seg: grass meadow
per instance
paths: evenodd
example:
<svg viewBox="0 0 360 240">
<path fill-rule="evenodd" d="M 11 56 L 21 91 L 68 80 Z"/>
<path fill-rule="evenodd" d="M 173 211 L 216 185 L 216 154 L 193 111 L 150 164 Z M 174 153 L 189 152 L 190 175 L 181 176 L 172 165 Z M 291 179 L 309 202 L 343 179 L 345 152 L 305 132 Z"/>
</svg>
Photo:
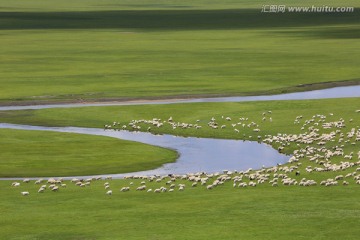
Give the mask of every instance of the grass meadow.
<svg viewBox="0 0 360 240">
<path fill-rule="evenodd" d="M 158 167 L 165 163 L 172 162 L 178 157 L 174 151 L 139 143 L 106 137 L 78 134 L 20 130 L 0 129 L 0 143 L 1 147 L 0 160 L 0 177 L 39 177 L 91 175 L 107 173 L 124 173 L 150 169 Z"/>
<path fill-rule="evenodd" d="M 350 185 L 329 187 L 318 186 L 310 187 L 288 186 L 271 187 L 265 183 L 254 188 L 233 188 L 231 182 L 209 191 L 203 185 L 192 189 L 189 183 L 180 180 L 175 184 L 184 183 L 188 186 L 184 192 L 162 193 L 158 194 L 135 191 L 141 180 L 111 180 L 110 185 L 113 192 L 112 197 L 105 194 L 104 181 L 93 182 L 90 187 L 80 188 L 67 181 L 68 187 L 56 192 L 47 191 L 43 194 L 37 193 L 38 185 L 22 183 L 19 188 L 10 187 L 12 181 L 0 181 L 0 208 L 2 212 L 0 238 L 5 239 L 236 239 L 357 239 L 359 219 L 359 185 L 350 177 Z M 118 121 L 125 123 L 133 119 L 167 118 L 171 115 L 175 121 L 193 122 L 199 119 L 201 124 L 205 124 L 211 117 L 217 118 L 220 124 L 228 124 L 220 116 L 246 117 L 260 125 L 261 130 L 260 135 L 283 133 L 301 133 L 300 126 L 292 123 L 296 116 L 303 115 L 303 122 L 316 114 L 326 114 L 328 122 L 343 118 L 346 122 L 346 131 L 358 126 L 360 114 L 355 112 L 360 106 L 359 98 L 341 99 L 342 104 L 338 104 L 339 99 L 229 103 L 196 103 L 161 105 L 131 106 L 87 107 L 72 109 L 49 109 L 0 112 L 0 121 L 36 125 L 101 127 L 109 122 Z M 254 133 L 250 130 L 244 130 L 237 135 L 228 127 L 224 129 L 174 130 L 165 127 L 157 129 L 157 133 L 167 133 L 188 136 L 247 139 Z M 288 175 L 299 180 L 305 177 L 319 182 L 328 178 L 334 178 L 339 172 L 309 173 L 304 172 L 305 167 L 313 164 L 305 159 L 299 169 L 302 176 L 295 176 L 294 172 Z M 9 134 L 4 136 L 2 144 L 7 143 L 8 149 L 17 147 L 8 139 L 27 138 L 23 131 L 13 135 L 16 131 L 8 130 Z M 28 162 L 33 162 L 31 153 L 26 148 L 33 140 L 28 138 L 21 153 L 27 153 Z M 262 113 L 270 110 L 273 121 L 261 122 Z M 359 146 L 348 143 L 344 148 L 345 153 L 359 150 Z M 66 147 L 63 141 L 65 135 L 61 133 L 60 139 L 52 142 L 53 146 Z M 79 135 L 75 138 L 82 141 L 81 151 L 87 145 L 88 136 Z M 166 185 L 165 180 L 161 183 L 146 183 L 148 189 Z M 54 133 L 30 133 L 51 140 Z M 92 146 L 90 152 L 103 152 L 101 146 Z M 136 150 L 143 155 L 148 153 L 142 150 L 147 146 L 139 145 Z M 126 193 L 118 191 L 125 186 L 131 186 L 132 190 Z M 30 195 L 26 197 L 21 196 L 20 191 L 29 191 Z M 351 168 L 340 173 L 345 175 L 355 170 Z M 114 139 L 114 144 L 121 146 L 120 141 Z M 9 167 L 15 168 L 14 162 L 9 162 Z M 334 162 L 344 161 L 339 157 Z M 135 182 L 132 187 L 130 181 Z M 292 148 L 285 150 L 291 152 Z"/>
<path fill-rule="evenodd" d="M 2 70 L 0 96 L 0 104 L 39 102 L 74 101 L 150 98 L 232 95 L 267 94 L 325 87 L 329 84 L 359 84 L 359 22 L 357 11 L 353 13 L 293 13 L 273 14 L 261 13 L 261 7 L 269 2 L 263 1 L 188 1 L 112 1 L 33 1 L 0 1 L 0 66 Z M 332 5 L 360 7 L 358 1 L 335 1 Z M 327 1 L 302 1 L 302 5 L 324 5 Z M 281 1 L 287 5 L 298 6 L 297 1 Z"/>
<path fill-rule="evenodd" d="M 360 47 L 359 0 L 340 1 L 280 0 L 271 3 L 263 0 L 161 0 L 157 1 L 149 0 L 22 0 L 12 1 L 0 0 L 0 105 L 88 101 L 269 94 L 324 88 L 331 86 L 359 84 Z M 316 186 L 308 187 L 261 184 L 256 187 L 235 188 L 230 181 L 209 191 L 204 186 L 190 187 L 191 183 L 179 179 L 175 184 L 186 183 L 186 190 L 158 194 L 135 191 L 141 180 L 137 179 L 108 180 L 113 191 L 111 196 L 105 194 L 104 180 L 93 181 L 90 186 L 81 188 L 65 180 L 67 187 L 54 192 L 37 193 L 39 186 L 32 181 L 13 188 L 10 180 L 0 181 L 0 239 L 13 240 L 82 240 L 147 239 L 151 240 L 196 239 L 358 239 L 360 219 L 359 186 L 351 176 L 348 186 Z M 122 126 L 132 120 L 159 118 L 166 120 L 171 116 L 176 121 L 203 125 L 201 129 L 173 129 L 166 124 L 161 128 L 151 127 L 152 133 L 212 138 L 256 140 L 258 135 L 299 134 L 308 131 L 300 128 L 305 120 L 317 114 L 325 115 L 327 121 L 345 120 L 344 132 L 360 126 L 360 98 L 315 100 L 208 103 L 185 103 L 162 105 L 114 106 L 8 111 L 0 111 L 0 122 L 44 126 L 69 126 L 101 128 L 116 121 Z M 174 161 L 177 155 L 172 151 L 143 144 L 104 137 L 65 133 L 0 129 L 0 177 L 12 177 L 88 175 L 129 172 L 155 168 L 166 162 Z M 348 6 L 356 8 L 354 13 L 261 13 L 262 5 L 283 3 L 287 6 Z M 306 172 L 304 168 L 315 163 L 303 158 L 299 166 L 300 176 L 290 171 L 289 176 L 299 181 L 304 178 L 320 181 L 341 174 L 345 175 L 356 171 L 354 167 L 338 172 Z M 257 123 L 261 131 L 256 133 L 250 128 L 241 128 L 237 134 L 223 117 L 232 117 L 232 123 L 244 116 Z M 343 142 L 345 153 L 355 152 L 353 161 L 357 161 L 359 143 Z M 213 116 L 222 125 L 226 125 L 225 129 L 212 129 L 205 126 Z M 148 189 L 166 185 L 162 182 L 146 182 Z M 271 111 L 272 121 L 262 121 L 263 113 Z M 291 144 L 283 152 L 292 153 L 297 147 Z M 302 124 L 294 124 L 295 117 L 303 115 Z M 332 162 L 338 164 L 345 160 L 341 157 L 333 157 Z M 118 191 L 125 186 L 132 186 L 129 192 Z M 337 143 L 328 142 L 324 147 L 333 148 Z M 30 191 L 30 196 L 22 196 L 21 191 Z M 148 126 L 143 124 L 140 131 L 146 131 Z"/>
<path fill-rule="evenodd" d="M 359 185 L 339 186 L 329 188 L 318 186 L 309 188 L 296 186 L 280 186 L 276 188 L 269 186 L 259 186 L 255 188 L 235 189 L 229 184 L 208 191 L 203 187 L 194 188 L 188 187 L 184 192 L 162 193 L 158 194 L 134 191 L 120 192 L 120 188 L 128 185 L 129 181 L 123 180 L 111 180 L 110 185 L 113 192 L 113 196 L 107 196 L 103 185 L 105 181 L 99 181 L 92 183 L 91 187 L 81 188 L 67 182 L 68 187 L 55 192 L 48 190 L 42 194 L 36 192 L 39 186 L 31 182 L 14 189 L 10 187 L 11 181 L 0 181 L 0 207 L 2 215 L 0 219 L 1 228 L 0 238 L 5 239 L 160 239 L 313 239 L 357 239 L 359 233 L 358 226 L 360 222 L 359 215 Z M 30 191 L 30 195 L 26 197 L 21 196 L 20 191 Z M 138 186 L 139 182 L 134 179 L 134 184 Z M 155 183 L 146 186 L 154 187 Z"/>
</svg>

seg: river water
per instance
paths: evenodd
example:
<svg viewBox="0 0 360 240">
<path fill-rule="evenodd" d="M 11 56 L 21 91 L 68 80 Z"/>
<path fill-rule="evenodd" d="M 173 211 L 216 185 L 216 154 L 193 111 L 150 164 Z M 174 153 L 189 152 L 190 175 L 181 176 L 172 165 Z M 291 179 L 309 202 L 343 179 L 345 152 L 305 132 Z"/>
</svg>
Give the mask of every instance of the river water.
<svg viewBox="0 0 360 240">
<path fill-rule="evenodd" d="M 69 108 L 89 106 L 95 106 L 134 105 L 157 104 L 189 103 L 202 102 L 234 102 L 257 101 L 285 100 L 295 100 L 316 99 L 337 98 L 341 98 L 360 97 L 360 85 L 356 86 L 350 86 L 340 87 L 318 90 L 283 94 L 273 95 L 251 96 L 228 97 L 206 98 L 179 99 L 167 100 L 145 100 L 131 101 L 115 102 L 93 103 L 82 103 L 60 104 L 39 105 L 23 106 L 0 106 L 0 110 L 17 110 L 34 109 L 57 108 Z"/>
<path fill-rule="evenodd" d="M 131 175 L 150 175 L 181 174 L 199 172 L 209 172 L 207 173 L 219 172 L 223 170 L 240 171 L 246 170 L 250 168 L 257 169 L 286 163 L 290 157 L 280 153 L 266 144 L 248 141 L 216 139 L 197 138 L 191 137 L 186 138 L 169 135 L 154 135 L 150 133 L 106 130 L 90 128 L 64 127 L 47 127 L 20 125 L 0 123 L 0 128 L 30 130 L 37 130 L 63 132 L 104 136 L 139 142 L 176 150 L 179 154 L 179 157 L 175 163 L 168 163 L 159 168 L 152 170 L 133 173 L 117 174 L 105 174 L 116 178 L 120 178 Z M 193 102 L 230 102 L 251 101 L 284 100 L 316 99 L 333 98 L 360 97 L 360 86 L 351 86 L 303 92 L 265 96 L 229 97 L 219 98 L 209 98 L 178 100 L 152 101 L 122 102 L 110 103 L 76 104 L 42 105 L 26 106 L 16 106 L 0 107 L 0 110 L 44 109 L 45 108 L 62 108 L 92 106 L 127 105 L 156 104 L 188 103 Z M 2 180 L 11 178 L 2 178 Z"/>
<path fill-rule="evenodd" d="M 250 168 L 257 169 L 264 167 L 270 167 L 279 164 L 286 163 L 290 157 L 280 153 L 268 145 L 251 141 L 216 139 L 188 137 L 178 137 L 171 135 L 155 135 L 150 133 L 107 130 L 92 128 L 64 127 L 46 127 L 22 125 L 0 123 L 0 128 L 13 129 L 50 131 L 63 132 L 94 135 L 105 136 L 144 143 L 176 150 L 180 155 L 176 162 L 166 164 L 159 168 L 153 170 L 124 174 L 106 174 L 115 178 L 119 178 L 130 175 L 151 175 L 180 174 L 200 172 L 206 172 L 211 173 L 226 170 L 246 170 Z"/>
</svg>

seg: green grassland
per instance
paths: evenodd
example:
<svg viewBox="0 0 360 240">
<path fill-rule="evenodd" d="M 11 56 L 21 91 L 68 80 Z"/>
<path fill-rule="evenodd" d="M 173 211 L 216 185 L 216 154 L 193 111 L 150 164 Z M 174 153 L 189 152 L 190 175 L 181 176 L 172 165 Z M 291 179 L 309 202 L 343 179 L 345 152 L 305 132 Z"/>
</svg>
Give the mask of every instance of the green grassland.
<svg viewBox="0 0 360 240">
<path fill-rule="evenodd" d="M 47 101 L 74 101 L 108 99 L 123 99 L 210 95 L 233 95 L 264 94 L 303 90 L 305 85 L 309 89 L 326 87 L 329 82 L 340 84 L 359 84 L 359 17 L 356 9 L 354 13 L 300 13 L 264 14 L 260 10 L 265 1 L 195 1 L 164 1 L 157 3 L 145 1 L 0 1 L 0 57 L 1 79 L 0 100 L 1 104 Z M 337 1 L 330 4 L 359 7 L 358 1 Z M 303 1 L 303 5 L 324 5 L 325 1 Z M 300 5 L 295 1 L 285 1 L 289 4 Z M 323 83 L 312 87 L 312 83 Z"/>
<path fill-rule="evenodd" d="M 255 188 L 233 188 L 231 182 L 208 191 L 203 185 L 192 189 L 187 181 L 186 190 L 158 194 L 135 191 L 135 186 L 140 186 L 140 180 L 112 180 L 110 185 L 114 195 L 110 196 L 105 195 L 104 181 L 93 182 L 90 187 L 80 188 L 66 181 L 67 187 L 55 192 L 48 190 L 41 194 L 37 192 L 39 186 L 31 182 L 27 184 L 21 183 L 20 188 L 13 188 L 10 181 L 0 181 L 0 208 L 2 215 L 0 219 L 1 228 L 0 239 L 136 239 L 300 239 L 357 239 L 359 232 L 359 185 L 327 187 L 319 186 L 312 187 L 280 186 L 276 188 L 266 185 L 260 185 Z M 129 186 L 130 181 L 135 183 L 129 192 L 119 192 L 120 187 Z M 165 180 L 161 183 L 147 183 L 148 189 L 166 185 Z M 21 196 L 20 191 L 29 191 L 30 195 L 26 197 Z M 177 180 L 176 184 L 185 182 Z"/>
<path fill-rule="evenodd" d="M 269 3 L 263 0 L 196 0 L 149 1 L 145 0 L 66 0 L 60 1 L 24 0 L 12 1 L 0 0 L 0 104 L 69 101 L 233 95 L 268 94 L 359 83 L 360 48 L 359 1 L 309 1 L 283 0 Z M 104 181 L 94 181 L 90 187 L 80 188 L 66 181 L 67 187 L 54 192 L 37 193 L 39 186 L 31 182 L 17 188 L 11 187 L 11 181 L 0 181 L 0 239 L 22 240 L 49 239 L 112 239 L 337 239 L 358 239 L 360 221 L 359 186 L 351 176 L 348 186 L 325 187 L 320 185 L 308 187 L 261 184 L 254 188 L 232 188 L 232 181 L 208 191 L 203 185 L 192 189 L 189 182 L 176 181 L 187 185 L 186 190 L 158 194 L 135 191 L 141 180 L 109 180 L 113 195 L 105 195 Z M 196 103 L 160 105 L 91 107 L 35 110 L 0 111 L 0 122 L 48 126 L 102 127 L 115 121 L 123 125 L 134 119 L 172 118 L 176 121 L 203 125 L 201 129 L 173 129 L 167 124 L 160 128 L 151 127 L 151 132 L 187 136 L 255 140 L 257 136 L 305 133 L 309 128 L 300 129 L 305 120 L 317 114 L 325 115 L 327 121 L 345 120 L 344 132 L 359 128 L 360 116 L 360 98 L 340 99 L 230 103 Z M 103 137 L 74 134 L 0 129 L 0 176 L 12 176 L 88 175 L 149 169 L 175 159 L 176 154 L 172 151 L 141 144 Z M 352 6 L 356 8 L 354 13 L 312 14 L 299 13 L 267 14 L 259 12 L 264 4 L 285 4 L 289 6 L 309 6 L 313 5 Z M 287 175 L 298 180 L 305 178 L 319 181 L 355 171 L 354 167 L 338 172 L 306 172 L 304 167 L 316 164 L 302 158 L 299 177 L 293 171 Z M 239 134 L 229 124 L 238 121 L 241 116 L 259 124 L 260 132 L 255 134 L 252 128 L 239 128 Z M 355 145 L 344 142 L 344 153 L 355 152 L 354 161 L 358 161 L 359 141 Z M 226 125 L 225 129 L 212 129 L 205 126 L 213 116 L 220 125 Z M 129 193 L 119 192 L 121 187 L 130 185 L 130 181 L 134 182 Z M 160 183 L 146 183 L 149 189 L 166 185 L 164 181 Z M 284 149 L 284 153 L 292 153 L 296 146 L 292 145 Z M 301 124 L 294 124 L 294 118 L 302 114 Z M 272 111 L 264 122 L 262 112 Z M 334 157 L 333 163 L 344 161 L 343 157 Z M 330 148 L 339 143 L 327 142 L 325 147 Z M 30 191 L 30 196 L 21 196 L 20 191 Z M 141 131 L 146 131 L 147 125 L 141 123 Z M 230 123 L 221 116 L 233 118 Z"/>
<path fill-rule="evenodd" d="M 0 177 L 19 177 L 64 176 L 93 175 L 107 173 L 121 173 L 152 169 L 160 166 L 165 163 L 175 161 L 177 154 L 173 151 L 143 144 L 106 137 L 85 135 L 68 133 L 0 129 L 0 143 L 1 147 L 0 156 Z M 141 148 L 141 152 L 137 150 Z"/>
<path fill-rule="evenodd" d="M 268 184 L 259 185 L 255 188 L 233 188 L 231 181 L 210 191 L 203 186 L 191 188 L 189 182 L 176 181 L 187 185 L 185 192 L 164 193 L 156 194 L 135 191 L 141 180 L 113 180 L 109 183 L 114 195 L 107 196 L 102 181 L 92 183 L 91 187 L 79 188 L 68 182 L 68 187 L 56 193 L 49 190 L 42 194 L 37 193 L 38 185 L 22 183 L 20 188 L 11 188 L 11 181 L 0 181 L 0 209 L 2 213 L 0 238 L 7 239 L 236 239 L 357 239 L 359 232 L 357 227 L 360 222 L 359 213 L 359 187 L 352 178 L 348 178 L 349 186 L 340 186 L 326 187 L 317 185 L 312 187 L 286 186 L 272 187 Z M 161 118 L 165 120 L 172 116 L 175 121 L 194 123 L 199 120 L 199 124 L 204 125 L 214 116 L 220 124 L 227 124 L 226 129 L 172 129 L 167 126 L 150 130 L 157 133 L 168 133 L 186 136 L 196 136 L 222 138 L 249 139 L 250 136 L 284 133 L 304 133 L 300 128 L 306 120 L 317 114 L 325 115 L 327 121 L 335 121 L 343 118 L 346 123 L 345 132 L 359 127 L 359 113 L 354 112 L 360 108 L 360 98 L 305 100 L 299 101 L 274 101 L 231 103 L 194 103 L 162 105 L 90 107 L 55 109 L 7 111 L 0 112 L 0 122 L 50 126 L 69 126 L 102 127 L 115 121 L 125 124 L 133 119 L 144 119 Z M 287 175 L 298 180 L 305 178 L 320 181 L 340 174 L 344 175 L 355 171 L 355 167 L 339 172 L 306 173 L 304 167 L 315 164 L 305 159 L 299 167 L 300 177 L 293 172 Z M 248 117 L 250 121 L 258 122 L 261 132 L 255 135 L 252 129 L 241 129 L 240 134 L 236 134 L 223 117 L 231 116 L 233 122 L 241 117 Z M 346 154 L 359 151 L 359 146 L 346 143 L 343 150 Z M 129 193 L 119 192 L 120 187 L 129 186 L 130 181 L 135 182 Z M 147 183 L 148 189 L 166 185 L 165 180 L 161 183 Z M 294 119 L 299 115 L 304 115 L 301 124 L 293 124 Z M 267 121 L 262 122 L 263 112 L 272 111 L 271 115 L 267 114 Z M 25 197 L 21 196 L 20 191 L 29 191 L 31 196 Z M 345 160 L 340 157 L 332 160 L 333 164 Z M 146 132 L 147 126 L 142 126 L 142 130 Z M 327 143 L 326 147 L 332 147 L 332 143 Z M 285 149 L 291 153 L 293 147 Z M 269 115 L 274 120 L 269 122 Z M 141 151 L 141 145 L 136 150 Z"/>
</svg>

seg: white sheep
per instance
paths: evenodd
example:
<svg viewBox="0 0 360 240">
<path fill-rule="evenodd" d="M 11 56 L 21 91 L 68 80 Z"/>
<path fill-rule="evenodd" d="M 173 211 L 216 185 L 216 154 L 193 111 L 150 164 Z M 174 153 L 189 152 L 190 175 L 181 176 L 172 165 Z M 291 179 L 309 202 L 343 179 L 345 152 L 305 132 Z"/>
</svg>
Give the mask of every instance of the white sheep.
<svg viewBox="0 0 360 240">
<path fill-rule="evenodd" d="M 14 182 L 10 185 L 14 187 L 19 187 L 20 185 L 20 183 L 18 182 Z"/>
<path fill-rule="evenodd" d="M 136 191 L 141 191 L 146 190 L 146 186 L 144 185 L 141 186 L 136 188 Z"/>
<path fill-rule="evenodd" d="M 43 180 L 44 179 L 39 179 L 35 181 L 35 184 L 40 184 Z"/>
<path fill-rule="evenodd" d="M 75 178 L 74 178 L 70 181 L 76 183 L 80 181 L 79 179 Z"/>
<path fill-rule="evenodd" d="M 125 192 L 130 190 L 130 188 L 128 187 L 123 187 L 119 190 L 122 192 Z"/>
<path fill-rule="evenodd" d="M 29 192 L 27 191 L 25 191 L 20 193 L 24 196 L 30 195 L 29 194 Z"/>
</svg>

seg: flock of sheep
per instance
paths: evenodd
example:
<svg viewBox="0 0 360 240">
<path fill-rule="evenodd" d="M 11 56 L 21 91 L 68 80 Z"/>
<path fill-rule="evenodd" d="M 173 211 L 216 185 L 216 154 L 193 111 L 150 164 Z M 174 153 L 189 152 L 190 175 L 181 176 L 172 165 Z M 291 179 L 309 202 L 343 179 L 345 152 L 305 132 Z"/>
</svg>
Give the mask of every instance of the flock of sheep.
<svg viewBox="0 0 360 240">
<path fill-rule="evenodd" d="M 176 175 L 168 175 L 162 176 L 158 175 L 148 176 L 131 176 L 125 177 L 125 180 L 115 183 L 120 185 L 117 188 L 117 192 L 140 191 L 159 193 L 179 191 L 184 191 L 188 188 L 197 188 L 201 187 L 205 189 L 210 190 L 231 183 L 233 188 L 238 188 L 255 187 L 259 185 L 269 185 L 273 187 L 294 185 L 303 186 L 329 186 L 342 185 L 347 186 L 352 179 L 360 186 L 360 167 L 357 168 L 345 175 L 340 173 L 333 178 L 328 178 L 318 182 L 313 179 L 303 178 L 299 180 L 295 177 L 301 174 L 299 171 L 295 171 L 299 166 L 275 166 L 270 168 L 265 168 L 258 170 L 249 169 L 245 171 L 231 171 L 225 170 L 215 173 L 208 173 L 202 172 L 190 174 Z M 104 178 L 98 177 L 84 179 L 76 178 L 69 181 L 75 186 L 81 188 L 91 188 L 91 185 L 100 180 L 106 181 L 103 185 L 106 195 L 113 195 L 113 190 L 111 181 L 111 177 Z M 47 191 L 57 192 L 60 188 L 65 190 L 67 186 L 63 179 L 51 179 L 46 180 L 40 179 L 33 181 L 40 186 L 37 192 L 40 193 Z M 20 187 L 21 182 L 12 182 L 12 188 Z M 20 193 L 24 196 L 30 195 L 29 191 L 23 191 Z M 353 166 L 360 166 L 360 162 L 356 161 Z M 22 181 L 28 185 L 30 180 L 26 179 Z"/>
<path fill-rule="evenodd" d="M 163 120 L 159 118 L 154 118 L 150 120 L 140 119 L 142 120 L 132 120 L 128 123 L 123 125 L 119 122 L 113 122 L 112 124 L 108 124 L 104 125 L 104 129 L 122 130 L 139 131 L 142 129 L 142 124 L 147 125 L 146 130 L 151 133 L 152 128 L 160 128 L 166 125 L 170 125 L 173 130 L 178 128 L 183 129 L 190 129 L 192 128 L 197 129 L 201 129 L 203 125 L 200 125 L 200 120 L 196 120 L 196 123 L 175 122 L 172 117 L 169 117 L 168 120 Z M 258 123 L 248 121 L 250 119 L 246 117 L 240 117 L 239 122 L 230 124 L 235 132 L 238 133 L 240 132 L 239 128 L 253 128 L 254 133 L 260 131 Z M 225 124 L 220 125 L 213 116 L 207 124 L 207 126 L 213 129 L 223 129 L 228 126 Z M 262 121 L 266 121 L 267 119 L 272 123 L 272 117 L 267 118 L 264 111 Z M 222 116 L 221 118 L 227 120 L 225 121 L 232 122 L 232 117 L 226 117 Z M 269 111 L 266 113 L 270 114 L 273 112 Z"/>
<path fill-rule="evenodd" d="M 157 193 L 183 191 L 188 188 L 197 188 L 202 187 L 208 190 L 230 183 L 235 188 L 255 187 L 262 184 L 274 187 L 281 185 L 287 186 L 291 185 L 304 186 L 330 186 L 341 185 L 346 186 L 353 182 L 360 185 L 360 152 L 346 152 L 347 148 L 353 149 L 360 140 L 360 126 L 350 128 L 346 127 L 347 122 L 352 123 L 353 119 L 346 121 L 341 118 L 334 121 L 328 121 L 326 115 L 318 114 L 306 120 L 301 116 L 295 117 L 294 124 L 300 125 L 301 130 L 300 134 L 257 135 L 257 140 L 272 145 L 282 152 L 286 148 L 294 149 L 288 164 L 275 166 L 270 168 L 263 168 L 259 170 L 233 171 L 224 170 L 217 173 L 191 173 L 179 175 L 130 176 L 120 183 L 128 185 L 119 187 L 118 192 L 141 191 Z M 198 119 L 195 124 L 180 122 L 175 122 L 172 117 L 165 121 L 157 118 L 149 120 L 133 120 L 126 124 L 115 122 L 110 125 L 105 125 L 105 129 L 117 129 L 120 125 L 122 129 L 139 131 L 144 125 L 149 132 L 152 127 L 159 128 L 168 123 L 173 129 L 180 128 L 184 129 L 191 128 L 198 129 L 202 128 Z M 105 194 L 113 195 L 113 189 L 110 184 L 111 177 L 94 177 L 86 179 L 74 178 L 70 182 L 81 188 L 89 188 L 95 180 L 108 180 L 104 184 Z M 231 117 L 221 117 L 233 128 L 235 132 L 239 132 L 239 128 L 250 128 L 257 133 L 261 131 L 259 125 L 245 117 L 240 117 L 237 121 L 233 121 Z M 41 185 L 45 179 L 39 179 L 34 183 L 40 185 L 37 193 L 43 193 L 48 189 L 54 192 L 67 186 L 62 179 L 52 179 L 47 179 L 47 184 Z M 229 126 L 225 124 L 220 125 L 213 116 L 205 126 L 216 129 L 223 129 Z M 272 122 L 271 111 L 262 113 L 262 121 Z M 318 172 L 329 172 L 328 178 L 319 180 L 316 174 Z M 12 187 L 19 187 L 21 182 L 13 182 Z M 20 193 L 25 196 L 30 195 L 27 190 Z M 29 183 L 30 179 L 24 179 L 23 182 Z M 330 113 L 332 119 L 334 114 Z"/>
</svg>

